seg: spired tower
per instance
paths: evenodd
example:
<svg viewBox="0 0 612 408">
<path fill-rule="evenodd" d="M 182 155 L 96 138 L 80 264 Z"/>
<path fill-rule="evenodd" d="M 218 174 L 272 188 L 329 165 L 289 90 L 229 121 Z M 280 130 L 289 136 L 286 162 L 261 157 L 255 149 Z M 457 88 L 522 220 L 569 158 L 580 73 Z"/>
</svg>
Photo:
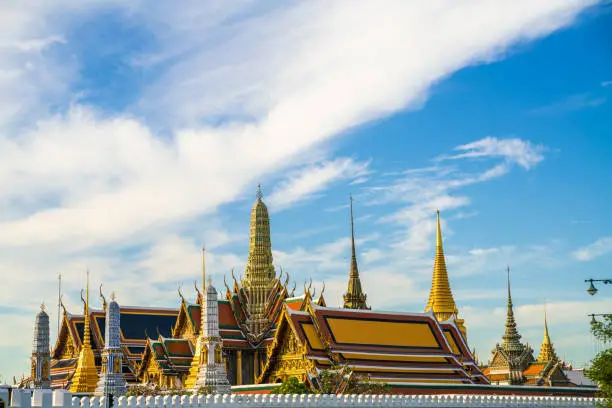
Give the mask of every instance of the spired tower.
<svg viewBox="0 0 612 408">
<path fill-rule="evenodd" d="M 521 343 L 521 336 L 518 331 L 513 311 L 513 305 L 511 296 L 510 277 L 510 267 L 507 268 L 508 280 L 507 282 L 508 288 L 507 312 L 502 345 L 497 344 L 492 353 L 492 357 L 489 366 L 490 374 L 505 374 L 507 383 L 511 385 L 521 385 L 525 383 L 526 379 L 523 372 L 528 367 L 530 363 L 534 361 L 533 352 L 529 345 Z"/>
<path fill-rule="evenodd" d="M 250 245 L 248 259 L 245 271 L 245 278 L 241 281 L 248 294 L 247 310 L 248 316 L 246 323 L 251 333 L 256 337 L 263 335 L 268 328 L 270 323 L 266 314 L 267 298 L 274 287 L 276 282 L 276 274 L 273 264 L 273 260 L 270 233 L 270 223 L 267 206 L 262 200 L 261 186 L 258 184 L 257 199 L 252 209 L 250 224 Z"/>
<path fill-rule="evenodd" d="M 205 259 L 203 254 L 203 266 L 202 273 L 203 297 L 201 307 L 201 328 L 199 337 L 197 342 L 196 353 L 200 354 L 194 357 L 194 361 L 199 359 L 199 365 L 196 369 L 192 364 L 188 381 L 193 381 L 194 374 L 197 375 L 192 388 L 196 390 L 201 387 L 209 387 L 216 393 L 231 393 L 231 388 L 228 380 L 222 348 L 222 339 L 219 332 L 219 316 L 217 296 L 217 292 L 212 283 L 212 279 L 209 277 L 208 286 L 204 285 L 205 279 Z"/>
<path fill-rule="evenodd" d="M 555 362 L 560 361 L 555 351 L 552 343 L 550 339 L 547 324 L 546 311 L 546 307 L 544 310 L 544 337 L 539 354 L 537 360 L 541 362 L 548 362 L 550 361 Z"/>
<path fill-rule="evenodd" d="M 90 331 L 89 298 L 89 272 L 87 272 L 87 277 L 86 298 L 84 308 L 84 328 L 83 343 L 80 351 L 76 370 L 69 390 L 73 393 L 94 393 L 98 379 L 98 375 L 95 363 L 94 353 L 91 347 Z"/>
<path fill-rule="evenodd" d="M 363 309 L 368 310 L 369 308 L 366 303 L 367 296 L 363 292 L 360 280 L 356 257 L 355 241 L 354 236 L 353 202 L 352 196 L 350 196 L 350 212 L 351 234 L 351 259 L 349 279 L 348 288 L 347 292 L 343 295 L 344 305 L 343 303 L 344 308 L 353 309 Z"/>
<path fill-rule="evenodd" d="M 113 293 L 111 296 L 111 301 L 106 307 L 105 330 L 105 346 L 102 355 L 102 364 L 98 382 L 94 394 L 97 396 L 120 396 L 125 394 L 127 390 L 126 382 L 122 370 L 122 361 L 123 355 L 120 342 L 120 308 Z"/>
<path fill-rule="evenodd" d="M 463 319 L 458 318 L 458 310 L 456 306 L 450 286 L 443 248 L 443 244 L 440 221 L 440 214 L 438 210 L 436 213 L 436 250 L 433 271 L 432 284 L 425 312 L 432 310 L 435 316 L 438 321 L 444 321 L 454 317 L 455 322 L 465 338 L 467 337 Z"/>
<path fill-rule="evenodd" d="M 33 349 L 31 359 L 31 375 L 33 388 L 50 388 L 51 381 L 50 380 L 50 338 L 49 317 L 46 312 L 46 308 L 43 302 L 41 306 L 41 310 L 36 316 L 34 331 Z"/>
</svg>

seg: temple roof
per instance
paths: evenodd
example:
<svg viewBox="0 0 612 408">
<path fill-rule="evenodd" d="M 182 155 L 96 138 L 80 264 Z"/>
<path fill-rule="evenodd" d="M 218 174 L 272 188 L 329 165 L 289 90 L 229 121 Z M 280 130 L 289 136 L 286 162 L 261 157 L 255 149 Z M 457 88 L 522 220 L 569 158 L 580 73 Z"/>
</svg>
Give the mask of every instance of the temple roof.
<svg viewBox="0 0 612 408">
<path fill-rule="evenodd" d="M 304 311 L 296 311 L 286 307 L 273 343 L 271 356 L 275 355 L 281 346 L 285 330 L 289 327 L 304 348 L 306 357 L 311 360 L 318 368 L 328 368 L 335 362 L 348 364 L 355 370 L 369 375 L 374 378 L 388 382 L 411 382 L 428 381 L 487 384 L 487 380 L 476 365 L 459 329 L 454 322 L 441 323 L 430 313 L 402 313 L 322 307 L 311 302 Z M 273 357 L 266 365 L 261 381 L 271 381 L 275 364 Z"/>
</svg>

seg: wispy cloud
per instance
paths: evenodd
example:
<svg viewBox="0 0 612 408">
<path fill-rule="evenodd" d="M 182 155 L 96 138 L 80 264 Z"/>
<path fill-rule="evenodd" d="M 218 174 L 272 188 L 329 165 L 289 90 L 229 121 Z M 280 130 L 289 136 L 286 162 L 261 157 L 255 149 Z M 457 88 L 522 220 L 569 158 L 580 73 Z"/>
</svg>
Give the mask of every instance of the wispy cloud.
<svg viewBox="0 0 612 408">
<path fill-rule="evenodd" d="M 268 199 L 271 208 L 275 210 L 284 208 L 296 202 L 314 198 L 317 194 L 326 189 L 333 183 L 343 180 L 362 180 L 369 172 L 368 167 L 370 162 L 358 162 L 350 158 L 339 158 L 314 165 L 311 165 L 297 171 L 290 175 L 276 187 Z"/>
<path fill-rule="evenodd" d="M 603 237 L 588 245 L 578 249 L 573 252 L 572 255 L 575 259 L 582 261 L 589 261 L 594 259 L 605 255 L 612 252 L 612 236 L 606 236 L 608 237 Z"/>
<path fill-rule="evenodd" d="M 440 156 L 437 160 L 452 160 L 470 158 L 490 159 L 499 158 L 503 159 L 510 164 L 517 164 L 525 169 L 529 169 L 543 160 L 544 147 L 540 145 L 535 145 L 528 141 L 515 138 L 511 139 L 500 139 L 492 137 L 486 137 L 486 138 L 467 144 L 456 147 L 455 150 L 462 152 L 455 155 L 445 156 Z M 485 173 L 482 177 L 486 179 L 495 177 L 502 174 L 506 171 L 505 167 L 497 166 Z"/>
<path fill-rule="evenodd" d="M 530 110 L 529 113 L 535 115 L 552 115 L 592 108 L 595 108 L 606 103 L 607 99 L 605 96 L 598 96 L 586 93 L 584 94 L 578 94 L 569 96 L 563 99 L 541 107 L 535 108 Z"/>
<path fill-rule="evenodd" d="M 612 81 L 603 81 L 601 84 L 602 87 L 612 86 Z"/>
</svg>

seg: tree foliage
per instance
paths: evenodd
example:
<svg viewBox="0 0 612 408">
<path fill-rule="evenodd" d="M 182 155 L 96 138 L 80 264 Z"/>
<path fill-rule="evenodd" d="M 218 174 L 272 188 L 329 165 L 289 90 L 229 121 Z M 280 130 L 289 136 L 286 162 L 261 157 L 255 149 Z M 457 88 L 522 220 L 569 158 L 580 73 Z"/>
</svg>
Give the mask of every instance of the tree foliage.
<svg viewBox="0 0 612 408">
<path fill-rule="evenodd" d="M 346 365 L 338 365 L 329 370 L 325 370 L 321 371 L 318 380 L 320 389 L 319 392 L 323 394 L 333 394 L 337 393 L 348 394 L 389 394 L 390 388 L 386 383 L 374 382 L 367 376 L 355 372 Z"/>
<path fill-rule="evenodd" d="M 308 386 L 301 382 L 295 377 L 290 377 L 279 386 L 271 391 L 272 394 L 311 394 L 312 390 Z"/>
<path fill-rule="evenodd" d="M 195 391 L 190 391 L 183 389 L 168 389 L 160 387 L 156 385 L 142 384 L 138 384 L 140 385 L 129 386 L 125 397 L 134 396 L 136 397 L 141 396 L 161 396 L 168 395 L 172 396 L 176 395 L 180 396 L 187 395 L 189 396 L 195 394 L 214 394 L 214 391 L 211 387 L 205 386 L 198 387 Z"/>
<path fill-rule="evenodd" d="M 586 373 L 587 377 L 598 383 L 600 390 L 601 397 L 605 399 L 601 405 L 604 407 L 612 408 L 612 349 L 609 348 L 598 353 L 591 362 L 591 366 Z M 612 341 L 612 315 L 604 316 L 604 320 L 599 322 L 595 322 L 591 324 L 591 329 L 594 336 L 599 340 L 605 343 Z"/>
<path fill-rule="evenodd" d="M 390 387 L 385 383 L 372 381 L 369 377 L 355 372 L 346 365 L 337 365 L 328 370 L 324 370 L 320 371 L 318 377 L 312 380 L 316 383 L 314 391 L 295 377 L 290 377 L 278 387 L 271 391 L 271 393 L 278 394 L 309 394 L 313 393 L 324 394 L 386 394 L 390 393 Z"/>
<path fill-rule="evenodd" d="M 587 376 L 599 384 L 602 396 L 606 399 L 602 406 L 607 407 L 612 407 L 612 349 L 609 348 L 598 353 L 591 363 L 591 366 L 587 372 Z"/>
<path fill-rule="evenodd" d="M 607 315 L 603 317 L 603 321 L 591 322 L 591 330 L 594 336 L 599 340 L 605 343 L 612 341 L 612 315 Z"/>
</svg>

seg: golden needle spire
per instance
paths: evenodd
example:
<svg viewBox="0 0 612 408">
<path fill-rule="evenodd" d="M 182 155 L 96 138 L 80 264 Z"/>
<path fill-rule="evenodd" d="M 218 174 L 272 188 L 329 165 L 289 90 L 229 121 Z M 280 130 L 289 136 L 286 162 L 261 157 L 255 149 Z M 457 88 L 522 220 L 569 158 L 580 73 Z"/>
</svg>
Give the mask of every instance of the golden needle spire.
<svg viewBox="0 0 612 408">
<path fill-rule="evenodd" d="M 83 347 L 91 348 L 90 337 L 90 327 L 89 304 L 89 270 L 87 270 L 86 279 L 86 300 L 84 308 L 84 330 Z"/>
<path fill-rule="evenodd" d="M 544 304 L 544 336 L 540 352 L 537 359 L 539 361 L 559 361 L 557 356 L 550 338 L 547 325 L 546 304 Z"/>
<path fill-rule="evenodd" d="M 448 276 L 443 248 L 443 243 L 441 230 L 440 215 L 439 211 L 436 211 L 436 248 L 431 289 L 428 302 L 425 311 L 433 310 L 438 320 L 443 321 L 448 319 L 452 316 L 457 314 L 457 309 L 450 286 Z"/>
<path fill-rule="evenodd" d="M 87 393 L 92 393 L 95 389 L 97 384 L 98 376 L 97 370 L 95 364 L 95 359 L 93 351 L 91 347 L 90 330 L 89 301 L 89 271 L 87 271 L 86 294 L 84 310 L 84 324 L 83 343 L 80 351 L 76 370 L 70 388 L 70 392 Z"/>
</svg>

